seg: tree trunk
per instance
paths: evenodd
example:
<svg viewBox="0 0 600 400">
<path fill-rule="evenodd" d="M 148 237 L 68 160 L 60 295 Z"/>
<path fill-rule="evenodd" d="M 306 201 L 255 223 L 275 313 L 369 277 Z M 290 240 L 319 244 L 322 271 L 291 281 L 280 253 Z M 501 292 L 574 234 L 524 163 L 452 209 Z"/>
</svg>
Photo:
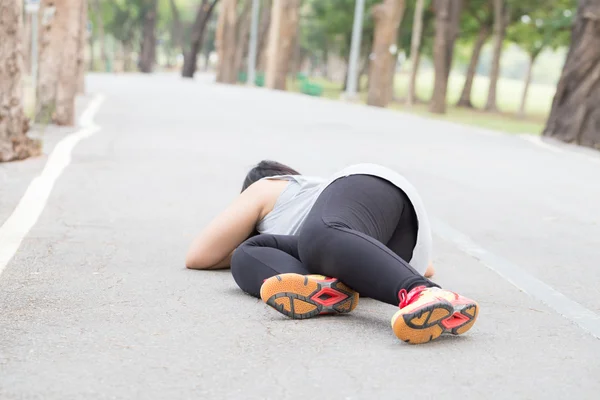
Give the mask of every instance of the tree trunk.
<svg viewBox="0 0 600 400">
<path fill-rule="evenodd" d="M 157 0 L 145 0 L 146 9 L 144 15 L 144 19 L 142 31 L 142 38 L 139 63 L 139 68 L 142 73 L 151 73 L 153 70 L 156 58 L 156 38 L 155 34 L 157 6 Z"/>
<path fill-rule="evenodd" d="M 294 38 L 293 45 L 292 57 L 290 70 L 293 76 L 295 77 L 299 74 L 301 66 L 302 58 L 302 49 L 300 39 L 301 38 L 300 33 L 300 24 L 297 24 L 297 31 Z"/>
<path fill-rule="evenodd" d="M 474 108 L 471 99 L 472 88 L 477 69 L 482 48 L 489 37 L 489 27 L 486 25 L 481 25 L 478 35 L 473 47 L 473 50 L 469 65 L 467 70 L 465 82 L 463 88 L 459 101 L 457 103 L 458 107 Z"/>
<path fill-rule="evenodd" d="M 419 52 L 415 55 L 416 59 L 413 62 L 413 66 L 411 70 L 407 99 L 407 104 L 410 105 L 421 102 L 417 95 L 417 86 L 419 67 L 420 69 L 421 53 Z"/>
<path fill-rule="evenodd" d="M 57 14 L 62 11 L 65 15 L 66 24 L 61 25 L 63 32 L 60 51 L 61 55 L 60 75 L 57 84 L 55 114 L 53 120 L 57 125 L 64 125 L 73 126 L 75 123 L 75 101 L 79 82 L 78 78 L 79 66 L 80 32 L 81 10 L 83 0 L 63 0 L 64 8 L 57 10 Z"/>
<path fill-rule="evenodd" d="M 237 0 L 223 0 L 216 31 L 216 45 L 218 56 L 217 76 L 216 78 L 217 82 L 233 84 L 237 81 L 237 73 L 235 70 L 235 55 L 237 43 L 236 31 L 237 19 Z"/>
<path fill-rule="evenodd" d="M 23 72 L 27 74 L 27 75 L 31 74 L 31 41 L 32 43 L 31 31 L 32 27 L 31 27 L 33 15 L 29 13 L 25 13 L 23 21 L 23 34 L 22 38 L 23 40 L 22 44 L 23 50 L 23 56 L 24 68 Z"/>
<path fill-rule="evenodd" d="M 554 98 L 551 112 L 542 135 L 556 138 L 563 141 L 600 149 L 600 91 L 600 3 L 596 0 L 580 0 L 576 19 L 573 28 L 570 48 Z"/>
<path fill-rule="evenodd" d="M 132 46 L 130 42 L 124 42 L 122 43 L 123 53 L 123 72 L 128 72 L 132 70 L 133 70 L 132 63 Z"/>
<path fill-rule="evenodd" d="M 357 84 L 356 86 L 359 93 L 362 91 L 361 84 L 361 78 L 366 74 L 368 74 L 369 62 L 369 58 L 367 57 L 369 56 L 365 57 L 361 65 L 362 65 L 359 73 L 357 79 Z"/>
<path fill-rule="evenodd" d="M 181 52 L 183 41 L 183 26 L 181 20 L 180 13 L 175 0 L 170 0 L 170 7 L 173 21 L 170 33 L 171 33 L 171 41 L 174 48 L 179 52 Z"/>
<path fill-rule="evenodd" d="M 533 67 L 536 59 L 538 55 L 530 55 L 527 71 L 525 76 L 524 85 L 521 102 L 518 114 L 521 118 L 526 116 L 526 106 L 528 94 L 529 89 L 532 76 Z"/>
<path fill-rule="evenodd" d="M 246 0 L 242 12 L 237 20 L 236 29 L 236 41 L 233 72 L 237 81 L 237 74 L 242 70 L 244 62 L 244 56 L 246 56 L 249 43 L 250 26 L 251 22 L 250 13 L 252 1 L 250 0 Z"/>
<path fill-rule="evenodd" d="M 407 105 L 411 106 L 415 103 L 416 97 L 416 88 L 417 76 L 420 59 L 420 51 L 423 27 L 424 4 L 425 0 L 417 0 L 415 12 L 413 20 L 413 27 L 411 43 L 411 51 L 410 55 L 411 59 L 411 71 L 409 81 L 407 100 Z"/>
<path fill-rule="evenodd" d="M 267 0 L 262 4 L 262 8 L 260 18 L 259 36 L 257 48 L 257 61 L 256 70 L 264 72 L 266 69 L 267 61 L 267 57 L 268 37 L 271 19 L 271 15 L 272 5 L 271 0 Z"/>
<path fill-rule="evenodd" d="M 95 39 L 94 35 L 90 32 L 88 39 L 89 39 L 89 43 L 88 43 L 90 51 L 89 52 L 89 71 L 96 71 L 96 60 L 94 48 L 95 48 Z"/>
<path fill-rule="evenodd" d="M 74 125 L 74 105 L 77 89 L 78 56 L 79 44 L 80 8 L 82 0 L 42 0 L 40 11 L 39 53 L 39 71 L 36 92 L 36 121 L 43 123 L 54 122 L 60 125 Z"/>
<path fill-rule="evenodd" d="M 22 2 L 18 0 L 0 0 L 0 13 L 2 20 L 0 27 L 0 162 L 23 159 L 40 154 L 40 143 L 25 136 L 28 129 L 28 121 L 24 114 L 22 99 L 23 92 L 21 79 L 24 65 L 21 40 L 23 36 L 22 25 Z"/>
<path fill-rule="evenodd" d="M 485 108 L 486 111 L 494 112 L 498 111 L 497 102 L 497 83 L 500 73 L 500 64 L 502 48 L 506 30 L 506 18 L 504 0 L 494 0 L 494 45 L 492 62 L 491 66 L 488 96 Z"/>
<path fill-rule="evenodd" d="M 56 2 L 53 0 L 41 0 L 39 13 L 40 17 L 39 33 L 38 70 L 38 75 L 36 91 L 36 101 L 35 122 L 46 124 L 51 122 L 56 106 L 56 95 L 58 78 L 60 73 L 62 50 L 62 34 L 61 25 L 66 24 L 65 15 L 61 10 L 64 0 L 60 0 Z"/>
<path fill-rule="evenodd" d="M 397 49 L 396 45 L 399 27 L 405 10 L 406 5 L 404 0 L 384 0 L 383 2 L 373 7 L 372 13 L 375 21 L 375 27 L 372 51 L 370 58 L 369 86 L 367 97 L 367 104 L 372 106 L 383 107 L 387 106 L 392 99 L 393 89 L 390 85 L 390 81 L 393 80 L 395 61 L 397 57 Z"/>
<path fill-rule="evenodd" d="M 293 51 L 293 44 L 298 30 L 299 16 L 300 0 L 274 0 L 272 8 L 272 17 L 269 35 L 268 59 L 265 79 L 267 88 L 282 90 L 286 90 L 286 80 Z"/>
<path fill-rule="evenodd" d="M 85 94 L 85 84 L 86 62 L 85 52 L 86 48 L 88 31 L 87 30 L 88 11 L 87 1 L 83 0 L 80 5 L 79 32 L 79 41 L 77 59 L 77 94 Z"/>
<path fill-rule="evenodd" d="M 460 15 L 462 7 L 462 0 L 436 0 L 435 5 L 436 19 L 435 23 L 436 31 L 434 43 L 434 62 L 435 76 L 434 89 L 429 110 L 433 113 L 446 113 L 446 107 L 447 87 L 453 56 L 454 44 L 458 35 L 459 27 Z"/>
<path fill-rule="evenodd" d="M 104 25 L 102 15 L 102 11 L 99 0 L 93 0 L 91 4 L 94 9 L 95 19 L 95 23 L 98 30 L 98 40 L 100 44 L 100 50 L 101 54 L 100 56 L 102 64 L 101 71 L 106 71 L 108 67 L 108 60 L 107 58 L 106 47 L 104 29 Z"/>
<path fill-rule="evenodd" d="M 209 0 L 203 0 L 197 11 L 195 20 L 192 28 L 190 50 L 184 54 L 184 65 L 182 71 L 182 77 L 193 78 L 194 75 L 197 69 L 197 57 L 203 43 L 204 34 L 207 24 L 218 1 L 219 0 L 213 0 L 209 4 Z"/>
</svg>

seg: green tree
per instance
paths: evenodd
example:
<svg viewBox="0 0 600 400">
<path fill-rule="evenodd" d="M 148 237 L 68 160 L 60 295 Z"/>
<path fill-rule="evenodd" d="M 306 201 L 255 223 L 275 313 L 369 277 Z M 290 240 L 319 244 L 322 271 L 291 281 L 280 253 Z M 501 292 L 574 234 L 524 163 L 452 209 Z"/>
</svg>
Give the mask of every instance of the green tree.
<svg viewBox="0 0 600 400">
<path fill-rule="evenodd" d="M 556 49 L 568 45 L 570 38 L 570 29 L 573 23 L 576 4 L 575 0 L 554 0 L 542 4 L 531 12 L 522 16 L 519 20 L 510 27 L 508 33 L 508 39 L 515 43 L 527 53 L 529 59 L 526 73 L 524 79 L 524 85 L 521 102 L 518 114 L 525 117 L 528 91 L 532 78 L 532 71 L 537 58 L 546 48 Z"/>
<path fill-rule="evenodd" d="M 552 109 L 545 128 L 542 135 L 568 142 L 573 142 L 578 144 L 600 149 L 600 99 L 600 3 L 596 0 L 580 0 L 573 27 L 569 50 L 553 102 Z"/>
</svg>

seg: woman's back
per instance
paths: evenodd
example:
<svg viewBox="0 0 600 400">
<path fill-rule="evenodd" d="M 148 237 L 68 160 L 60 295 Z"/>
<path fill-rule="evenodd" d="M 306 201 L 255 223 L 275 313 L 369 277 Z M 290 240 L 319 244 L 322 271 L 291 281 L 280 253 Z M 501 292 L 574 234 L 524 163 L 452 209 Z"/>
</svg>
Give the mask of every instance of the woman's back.
<svg viewBox="0 0 600 400">
<path fill-rule="evenodd" d="M 258 233 L 285 235 L 296 235 L 318 196 L 324 187 L 326 180 L 318 177 L 310 177 L 298 175 L 284 175 L 280 176 L 269 177 L 264 179 L 285 180 L 289 182 L 278 198 L 273 208 L 257 225 L 257 229 Z"/>
<path fill-rule="evenodd" d="M 412 259 L 408 260 L 419 272 L 424 273 L 431 260 L 431 251 L 432 243 L 430 223 L 422 201 L 417 191 L 409 181 L 396 172 L 384 166 L 373 164 L 356 164 L 345 168 L 326 179 L 296 175 L 285 175 L 269 177 L 264 179 L 286 180 L 290 182 L 283 191 L 276 201 L 273 208 L 257 225 L 257 232 L 262 233 L 284 235 L 297 235 L 312 207 L 321 193 L 329 184 L 342 177 L 358 174 L 372 175 L 386 180 L 404 192 L 408 197 L 414 208 L 418 223 L 417 242 L 413 251 Z"/>
</svg>

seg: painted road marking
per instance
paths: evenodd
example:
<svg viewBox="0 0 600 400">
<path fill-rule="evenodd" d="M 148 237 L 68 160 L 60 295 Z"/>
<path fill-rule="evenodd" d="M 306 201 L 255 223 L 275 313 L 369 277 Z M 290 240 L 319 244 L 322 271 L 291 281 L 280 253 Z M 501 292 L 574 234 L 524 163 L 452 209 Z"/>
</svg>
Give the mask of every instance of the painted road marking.
<svg viewBox="0 0 600 400">
<path fill-rule="evenodd" d="M 575 323 L 600 340 L 600 316 L 564 295 L 540 280 L 529 274 L 515 264 L 486 250 L 467 236 L 439 220 L 431 218 L 435 233 L 441 238 L 454 244 L 465 253 L 477 259 L 483 264 L 519 289 L 545 304 L 563 316 Z"/>
<path fill-rule="evenodd" d="M 98 95 L 92 101 L 80 118 L 81 129 L 68 135 L 59 142 L 51 153 L 41 174 L 32 181 L 14 211 L 0 228 L 0 275 L 19 248 L 23 240 L 34 225 L 43 211 L 53 187 L 56 181 L 63 171 L 70 163 L 73 148 L 82 140 L 91 136 L 100 130 L 99 126 L 95 125 L 93 118 L 104 100 L 104 96 Z"/>
</svg>

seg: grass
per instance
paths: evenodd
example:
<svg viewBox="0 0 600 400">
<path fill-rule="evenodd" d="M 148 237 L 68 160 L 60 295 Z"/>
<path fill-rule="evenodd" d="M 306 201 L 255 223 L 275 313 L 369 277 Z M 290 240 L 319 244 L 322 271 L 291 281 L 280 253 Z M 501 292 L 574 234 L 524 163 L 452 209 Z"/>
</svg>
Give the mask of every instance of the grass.
<svg viewBox="0 0 600 400">
<path fill-rule="evenodd" d="M 389 108 L 462 124 L 472 125 L 487 129 L 515 133 L 525 133 L 540 134 L 543 128 L 550 109 L 555 90 L 553 85 L 536 84 L 532 83 L 530 87 L 526 109 L 527 117 L 523 118 L 515 115 L 519 108 L 523 86 L 523 81 L 504 78 L 500 78 L 497 88 L 499 113 L 490 113 L 477 109 L 458 108 L 453 106 L 460 96 L 465 77 L 458 74 L 451 74 L 448 87 L 448 105 L 447 113 L 442 115 L 429 113 L 427 104 L 421 103 L 409 108 L 402 102 L 393 102 Z M 476 108 L 482 108 L 486 102 L 489 78 L 477 76 L 474 82 L 471 100 Z M 417 82 L 417 94 L 420 99 L 429 99 L 433 91 L 433 71 L 425 71 L 420 73 Z M 315 78 L 310 81 L 323 85 L 323 97 L 334 99 L 339 99 L 342 91 L 342 84 L 331 82 L 321 78 Z M 400 99 L 405 98 L 408 90 L 408 74 L 401 73 L 396 76 L 395 83 L 395 96 Z M 299 91 L 299 86 L 296 81 L 290 80 L 289 89 L 293 91 Z M 362 101 L 366 102 L 366 91 L 359 94 Z"/>
</svg>

